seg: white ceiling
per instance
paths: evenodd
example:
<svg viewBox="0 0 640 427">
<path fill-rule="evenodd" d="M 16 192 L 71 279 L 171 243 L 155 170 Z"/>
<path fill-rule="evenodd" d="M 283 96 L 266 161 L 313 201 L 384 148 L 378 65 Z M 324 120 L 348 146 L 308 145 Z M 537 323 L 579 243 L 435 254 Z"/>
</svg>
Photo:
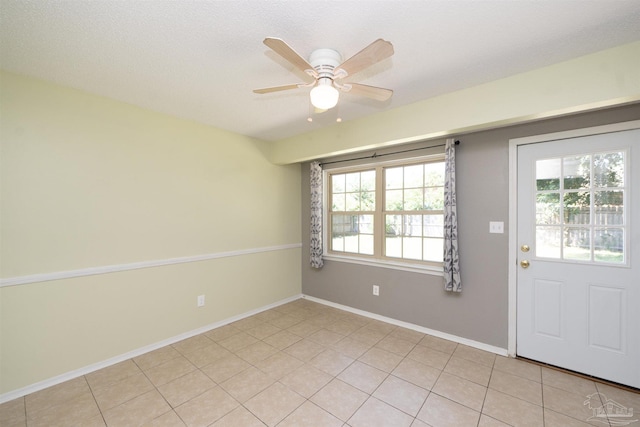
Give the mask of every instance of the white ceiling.
<svg viewBox="0 0 640 427">
<path fill-rule="evenodd" d="M 334 124 L 338 114 L 346 121 L 387 110 L 428 98 L 566 60 L 640 39 L 640 0 L 590 0 L 362 1 L 133 1 L 50 1 L 0 0 L 0 66 L 8 71 L 29 75 L 154 110 L 265 140 L 278 140 Z M 300 73 L 261 43 L 266 36 L 282 38 L 305 58 L 314 48 L 333 48 L 348 58 L 379 37 L 393 42 L 395 55 L 353 76 L 352 81 L 394 89 L 392 100 L 382 103 L 342 93 L 338 108 L 307 121 L 309 111 L 308 88 L 257 96 L 251 89 L 301 82 Z"/>
</svg>

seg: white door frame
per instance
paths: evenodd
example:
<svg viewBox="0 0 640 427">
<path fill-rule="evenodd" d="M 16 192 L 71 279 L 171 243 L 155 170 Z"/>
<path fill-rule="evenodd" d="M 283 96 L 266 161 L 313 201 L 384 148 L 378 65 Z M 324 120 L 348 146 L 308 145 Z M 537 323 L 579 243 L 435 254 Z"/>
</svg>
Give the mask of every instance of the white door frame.
<svg viewBox="0 0 640 427">
<path fill-rule="evenodd" d="M 528 144 L 600 134 L 636 129 L 640 129 L 640 119 L 626 122 L 560 132 L 517 138 L 509 140 L 509 219 L 508 294 L 508 341 L 507 352 L 510 357 L 516 357 L 517 290 L 517 232 L 518 228 L 517 219 L 517 178 L 518 174 L 517 161 L 518 146 Z"/>
</svg>

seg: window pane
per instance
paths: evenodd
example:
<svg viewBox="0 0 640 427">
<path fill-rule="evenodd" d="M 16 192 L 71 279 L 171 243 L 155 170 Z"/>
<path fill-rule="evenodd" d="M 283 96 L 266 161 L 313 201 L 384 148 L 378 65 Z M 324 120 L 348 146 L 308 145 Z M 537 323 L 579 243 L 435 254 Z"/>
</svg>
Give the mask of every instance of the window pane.
<svg viewBox="0 0 640 427">
<path fill-rule="evenodd" d="M 422 260 L 422 238 L 416 237 L 404 237 L 402 240 L 403 258 L 407 259 Z"/>
<path fill-rule="evenodd" d="M 624 225 L 624 208 L 623 204 L 624 198 L 624 194 L 623 189 L 619 191 L 599 191 L 594 193 L 594 205 L 595 225 Z"/>
<path fill-rule="evenodd" d="M 536 229 L 536 256 L 539 257 L 560 259 L 561 254 L 560 248 L 561 246 L 561 238 L 560 227 L 552 227 L 538 226 Z"/>
<path fill-rule="evenodd" d="M 346 205 L 345 194 L 343 193 L 339 193 L 337 194 L 333 194 L 332 201 L 332 211 L 336 212 L 337 211 L 345 211 L 346 209 Z"/>
<path fill-rule="evenodd" d="M 423 235 L 427 237 L 443 237 L 444 233 L 444 215 L 423 215 Z"/>
<path fill-rule="evenodd" d="M 362 192 L 361 194 L 360 192 L 361 202 L 361 210 L 364 211 L 374 211 L 375 209 L 375 192 Z"/>
<path fill-rule="evenodd" d="M 359 238 L 360 239 L 359 244 L 359 253 L 369 255 L 373 255 L 374 253 L 374 240 L 373 235 L 360 235 Z"/>
<path fill-rule="evenodd" d="M 346 211 L 359 211 L 360 209 L 360 200 L 359 193 L 347 193 L 346 196 Z"/>
<path fill-rule="evenodd" d="M 424 178 L 423 177 L 424 168 L 423 165 L 416 165 L 404 167 L 404 188 L 414 188 L 423 187 Z"/>
<path fill-rule="evenodd" d="M 560 186 L 561 164 L 560 159 L 549 159 L 545 160 L 540 160 L 536 161 L 536 187 L 538 191 L 553 190 L 559 190 Z"/>
<path fill-rule="evenodd" d="M 356 173 L 350 173 L 346 174 L 346 191 L 348 192 L 352 192 L 359 191 L 360 187 L 360 173 L 358 172 Z"/>
<path fill-rule="evenodd" d="M 428 163 L 424 165 L 425 171 L 425 179 L 424 183 L 425 187 L 429 187 L 444 186 L 444 180 L 445 166 L 444 162 L 440 162 L 436 163 Z"/>
<path fill-rule="evenodd" d="M 435 187 L 433 188 L 424 188 L 424 209 L 429 210 L 444 210 L 444 191 L 443 187 Z"/>
<path fill-rule="evenodd" d="M 417 236 L 422 237 L 422 215 L 406 215 L 403 219 L 403 236 Z"/>
<path fill-rule="evenodd" d="M 580 260 L 591 260 L 591 243 L 590 228 L 567 228 L 565 231 L 565 235 L 563 245 L 563 259 Z"/>
<path fill-rule="evenodd" d="M 366 171 L 361 173 L 361 190 L 366 191 L 371 191 L 369 192 L 375 191 L 375 171 L 371 170 L 373 171 Z"/>
<path fill-rule="evenodd" d="M 400 258 L 402 257 L 402 237 L 391 237 L 387 236 L 385 239 L 385 256 L 389 257 Z"/>
<path fill-rule="evenodd" d="M 402 210 L 403 206 L 403 190 L 387 190 L 385 193 L 385 210 L 388 211 Z"/>
<path fill-rule="evenodd" d="M 545 193 L 543 194 L 538 194 L 536 202 L 536 224 L 560 224 L 560 193 Z"/>
<path fill-rule="evenodd" d="M 385 181 L 387 189 L 401 189 L 403 186 L 403 170 L 402 166 L 397 168 L 385 168 Z"/>
<path fill-rule="evenodd" d="M 566 224 L 590 224 L 590 193 L 582 191 L 580 192 L 568 192 L 564 194 L 564 220 Z"/>
<path fill-rule="evenodd" d="M 362 234 L 373 234 L 374 232 L 373 215 L 360 215 L 359 218 L 359 232 Z"/>
<path fill-rule="evenodd" d="M 621 228 L 596 228 L 594 234 L 594 257 L 596 261 L 612 263 L 624 263 L 624 230 Z"/>
<path fill-rule="evenodd" d="M 340 174 L 336 175 L 332 175 L 331 179 L 332 185 L 332 192 L 335 193 L 341 193 L 345 191 L 345 175 L 343 174 Z"/>
<path fill-rule="evenodd" d="M 594 187 L 620 187 L 624 186 L 624 152 L 617 152 L 615 153 L 611 153 L 594 155 Z"/>
<path fill-rule="evenodd" d="M 434 238 L 424 238 L 423 241 L 423 259 L 426 261 L 441 262 L 443 261 L 444 247 L 444 239 Z"/>
<path fill-rule="evenodd" d="M 585 155 L 583 156 L 568 157 L 563 159 L 563 163 L 564 177 L 563 181 L 565 189 L 582 189 L 590 187 L 590 167 L 591 155 Z"/>
<path fill-rule="evenodd" d="M 412 189 L 404 190 L 404 210 L 421 210 L 423 207 L 423 192 L 422 187 L 418 189 Z"/>
</svg>

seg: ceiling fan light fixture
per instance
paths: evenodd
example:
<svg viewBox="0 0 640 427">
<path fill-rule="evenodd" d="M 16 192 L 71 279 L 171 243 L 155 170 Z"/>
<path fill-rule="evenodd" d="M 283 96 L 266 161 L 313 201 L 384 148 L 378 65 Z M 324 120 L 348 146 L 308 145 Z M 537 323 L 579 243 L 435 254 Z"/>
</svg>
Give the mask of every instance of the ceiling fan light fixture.
<svg viewBox="0 0 640 427">
<path fill-rule="evenodd" d="M 323 110 L 327 110 L 336 106 L 339 98 L 339 91 L 334 87 L 331 78 L 319 78 L 316 86 L 310 91 L 310 100 L 312 105 L 317 108 Z"/>
</svg>

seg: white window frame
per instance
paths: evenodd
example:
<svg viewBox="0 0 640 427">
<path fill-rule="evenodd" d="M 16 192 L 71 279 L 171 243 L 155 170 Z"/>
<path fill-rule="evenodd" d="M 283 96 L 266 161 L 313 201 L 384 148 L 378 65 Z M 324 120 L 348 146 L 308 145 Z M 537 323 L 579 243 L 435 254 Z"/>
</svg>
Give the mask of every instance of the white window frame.
<svg viewBox="0 0 640 427">
<path fill-rule="evenodd" d="M 443 268 L 442 263 L 416 261 L 400 259 L 380 258 L 381 254 L 363 255 L 348 253 L 329 252 L 331 227 L 329 214 L 331 203 L 330 199 L 329 174 L 348 173 L 362 170 L 406 166 L 428 162 L 438 162 L 446 160 L 444 153 L 429 155 L 385 161 L 373 162 L 341 167 L 327 168 L 323 169 L 323 241 L 327 243 L 323 247 L 323 258 L 327 260 L 341 262 L 399 270 L 430 275 L 443 276 Z M 384 196 L 379 193 L 384 191 L 382 185 L 383 177 L 376 174 L 376 210 L 381 204 Z M 383 213 L 379 218 L 384 221 Z"/>
</svg>

